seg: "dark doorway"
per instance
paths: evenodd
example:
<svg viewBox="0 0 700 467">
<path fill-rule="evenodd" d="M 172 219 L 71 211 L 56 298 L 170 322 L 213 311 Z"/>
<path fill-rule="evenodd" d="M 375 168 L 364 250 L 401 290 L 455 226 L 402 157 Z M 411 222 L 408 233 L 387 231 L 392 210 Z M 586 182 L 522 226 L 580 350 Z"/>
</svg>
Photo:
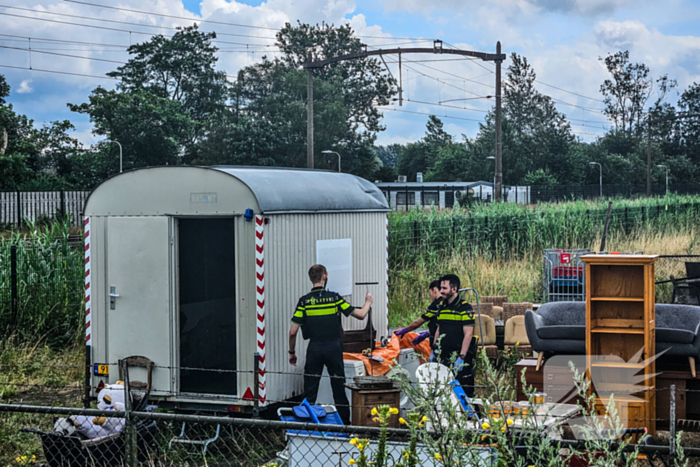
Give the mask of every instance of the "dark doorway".
<svg viewBox="0 0 700 467">
<path fill-rule="evenodd" d="M 236 318 L 234 240 L 234 219 L 179 219 L 178 255 L 180 330 L 180 391 L 188 393 L 207 393 L 236 395 Z M 229 370 L 229 372 L 205 371 L 207 370 Z"/>
<path fill-rule="evenodd" d="M 450 208 L 454 207 L 454 199 L 455 201 L 454 191 L 446 191 L 445 194 L 445 206 L 446 208 Z"/>
</svg>

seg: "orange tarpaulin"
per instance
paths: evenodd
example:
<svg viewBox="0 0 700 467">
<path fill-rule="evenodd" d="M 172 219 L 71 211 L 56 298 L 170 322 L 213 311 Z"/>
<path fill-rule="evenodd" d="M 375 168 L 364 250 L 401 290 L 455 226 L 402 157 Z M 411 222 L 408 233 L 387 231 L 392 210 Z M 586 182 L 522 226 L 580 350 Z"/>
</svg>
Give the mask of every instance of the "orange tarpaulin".
<svg viewBox="0 0 700 467">
<path fill-rule="evenodd" d="M 363 361 L 367 375 L 382 375 L 389 371 L 390 368 L 394 366 L 394 361 L 397 360 L 401 349 L 412 348 L 423 357 L 423 361 L 427 362 L 430 356 L 431 351 L 429 341 L 429 339 L 426 339 L 416 346 L 411 345 L 412 340 L 419 335 L 410 331 L 401 339 L 392 334 L 391 339 L 386 347 L 380 347 L 378 342 L 372 356 L 383 358 L 383 362 L 370 361 L 368 357 L 358 353 L 344 353 L 343 358 L 347 360 L 352 360 Z"/>
</svg>

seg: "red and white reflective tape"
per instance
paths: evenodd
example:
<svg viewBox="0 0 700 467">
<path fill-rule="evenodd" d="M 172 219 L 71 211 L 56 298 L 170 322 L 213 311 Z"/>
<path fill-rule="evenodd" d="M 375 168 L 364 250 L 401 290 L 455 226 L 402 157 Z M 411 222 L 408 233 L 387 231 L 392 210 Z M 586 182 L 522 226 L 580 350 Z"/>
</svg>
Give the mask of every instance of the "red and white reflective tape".
<svg viewBox="0 0 700 467">
<path fill-rule="evenodd" d="M 386 335 L 389 336 L 388 312 L 389 304 L 389 215 L 387 212 L 385 224 L 386 241 L 385 239 L 386 259 L 386 272 L 385 276 L 386 286 L 386 306 L 387 326 Z"/>
<path fill-rule="evenodd" d="M 91 259 L 90 254 L 91 250 L 90 246 L 91 242 L 90 233 L 90 218 L 86 217 L 84 221 L 84 240 L 85 262 L 85 309 L 86 331 L 86 345 L 90 346 L 92 341 L 91 330 Z"/>
<path fill-rule="evenodd" d="M 266 401 L 266 353 L 265 330 L 266 325 L 265 318 L 265 301 L 264 258 L 264 217 L 259 215 L 255 219 L 255 237 L 256 283 L 257 349 L 259 356 L 259 402 L 264 405 Z"/>
</svg>

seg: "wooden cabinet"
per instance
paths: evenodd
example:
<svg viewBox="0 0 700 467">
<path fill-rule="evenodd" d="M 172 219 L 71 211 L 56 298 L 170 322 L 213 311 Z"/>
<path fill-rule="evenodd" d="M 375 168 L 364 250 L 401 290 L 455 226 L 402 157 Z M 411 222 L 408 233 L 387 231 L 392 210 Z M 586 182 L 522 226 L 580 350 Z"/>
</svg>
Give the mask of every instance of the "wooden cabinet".
<svg viewBox="0 0 700 467">
<path fill-rule="evenodd" d="M 596 412 L 603 413 L 612 395 L 622 424 L 629 427 L 646 427 L 651 434 L 655 433 L 656 406 L 655 401 L 655 364 L 652 358 L 655 354 L 655 262 L 658 256 L 640 255 L 588 255 L 581 258 L 586 268 L 586 370 L 596 396 Z"/>
<path fill-rule="evenodd" d="M 354 426 L 379 427 L 378 423 L 371 420 L 374 418 L 371 414 L 372 408 L 382 405 L 388 405 L 394 408 L 400 408 L 401 391 L 397 388 L 385 389 L 364 389 L 352 384 L 345 385 L 351 390 L 351 421 Z M 389 428 L 399 428 L 399 415 L 392 415 L 389 420 Z"/>
</svg>

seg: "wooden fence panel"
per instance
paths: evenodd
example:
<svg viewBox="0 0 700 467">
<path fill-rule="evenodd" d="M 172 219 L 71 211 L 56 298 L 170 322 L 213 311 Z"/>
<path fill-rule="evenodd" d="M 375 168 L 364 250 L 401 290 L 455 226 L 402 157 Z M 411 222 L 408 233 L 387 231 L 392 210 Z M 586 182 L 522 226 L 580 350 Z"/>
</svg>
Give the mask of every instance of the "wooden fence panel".
<svg viewBox="0 0 700 467">
<path fill-rule="evenodd" d="M 8 192 L 0 192 L 0 229 L 9 226 L 17 226 L 20 220 L 17 212 L 18 196 L 21 207 L 21 222 L 36 222 L 55 218 L 63 213 L 67 218 L 72 226 L 82 226 L 82 213 L 85 201 L 89 195 L 90 191 L 64 191 Z"/>
</svg>

